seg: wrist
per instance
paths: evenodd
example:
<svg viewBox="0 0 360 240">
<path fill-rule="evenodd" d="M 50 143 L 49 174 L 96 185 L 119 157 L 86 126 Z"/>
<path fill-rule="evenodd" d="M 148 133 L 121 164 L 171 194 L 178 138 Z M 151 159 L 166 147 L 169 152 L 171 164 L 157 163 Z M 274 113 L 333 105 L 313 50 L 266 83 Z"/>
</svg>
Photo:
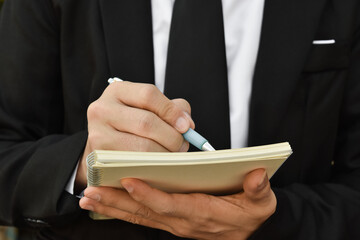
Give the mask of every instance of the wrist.
<svg viewBox="0 0 360 240">
<path fill-rule="evenodd" d="M 74 191 L 77 195 L 78 194 L 86 188 L 87 184 L 87 173 L 86 160 L 86 156 L 83 156 L 86 154 L 83 154 L 83 155 L 80 159 L 79 165 L 77 171 L 75 180 Z"/>
</svg>

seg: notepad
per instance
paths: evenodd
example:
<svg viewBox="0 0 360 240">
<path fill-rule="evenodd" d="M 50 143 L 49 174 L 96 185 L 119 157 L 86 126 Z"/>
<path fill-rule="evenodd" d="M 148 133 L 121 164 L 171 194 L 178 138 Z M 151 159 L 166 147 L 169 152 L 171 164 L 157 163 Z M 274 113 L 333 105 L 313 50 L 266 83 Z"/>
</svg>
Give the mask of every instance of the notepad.
<svg viewBox="0 0 360 240">
<path fill-rule="evenodd" d="M 144 181 L 153 187 L 169 193 L 204 193 L 216 195 L 220 195 L 233 193 L 241 191 L 244 178 L 247 174 L 255 169 L 262 168 L 266 169 L 269 178 L 273 175 L 291 154 L 292 150 L 288 142 L 246 148 L 201 152 L 169 153 L 157 152 L 136 152 L 95 150 L 87 158 L 87 177 L 89 186 L 106 186 L 118 188 L 122 188 L 120 180 L 124 178 L 136 178 Z"/>
</svg>

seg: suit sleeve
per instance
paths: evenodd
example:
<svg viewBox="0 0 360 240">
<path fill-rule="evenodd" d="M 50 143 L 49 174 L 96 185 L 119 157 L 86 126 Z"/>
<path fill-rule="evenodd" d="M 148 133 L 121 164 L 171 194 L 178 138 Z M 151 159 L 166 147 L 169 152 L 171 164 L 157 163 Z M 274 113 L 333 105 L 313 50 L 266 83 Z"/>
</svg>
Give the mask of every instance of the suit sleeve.
<svg viewBox="0 0 360 240">
<path fill-rule="evenodd" d="M 276 211 L 250 239 L 265 239 L 271 236 L 271 239 L 360 239 L 359 216 L 360 218 L 360 28 L 358 28 L 354 39 L 351 56 L 351 63 L 347 80 L 344 98 L 342 102 L 339 130 L 336 145 L 335 165 L 333 166 L 335 170 L 330 182 L 312 185 L 294 184 L 288 187 L 280 189 L 274 189 L 278 201 Z M 312 171 L 321 171 L 321 169 L 315 169 Z"/>
<path fill-rule="evenodd" d="M 86 130 L 75 133 L 65 133 L 61 75 L 61 68 L 59 44 L 60 37 L 57 17 L 51 1 L 47 0 L 6 0 L 0 16 L 0 182 L 0 225 L 32 226 L 55 225 L 67 221 L 69 215 L 73 218 L 80 212 L 77 198 L 63 190 L 82 153 L 87 137 Z"/>
</svg>

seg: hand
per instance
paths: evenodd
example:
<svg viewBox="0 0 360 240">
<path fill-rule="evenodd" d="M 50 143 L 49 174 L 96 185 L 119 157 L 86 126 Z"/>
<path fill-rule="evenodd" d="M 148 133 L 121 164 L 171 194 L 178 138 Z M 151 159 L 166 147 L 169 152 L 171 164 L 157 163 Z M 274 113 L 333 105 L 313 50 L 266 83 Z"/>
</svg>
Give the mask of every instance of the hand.
<svg viewBox="0 0 360 240">
<path fill-rule="evenodd" d="M 169 194 L 150 187 L 148 184 L 136 179 L 123 179 L 121 183 L 127 191 L 118 189 L 106 187 L 90 187 L 85 190 L 85 196 L 80 201 L 80 207 L 89 210 L 105 215 L 133 223 L 164 230 L 181 237 L 200 239 L 246 239 L 267 219 L 275 212 L 276 206 L 276 198 L 272 190 L 265 170 L 261 169 L 257 169 L 246 176 L 243 186 L 244 192 L 231 195 L 218 197 L 204 194 Z"/>
<path fill-rule="evenodd" d="M 181 134 L 187 131 L 190 127 L 194 128 L 194 123 L 190 117 L 191 111 L 190 104 L 183 99 L 168 100 L 154 85 L 148 84 L 133 83 L 124 81 L 110 84 L 105 90 L 101 97 L 90 105 L 88 109 L 88 138 L 82 158 L 80 162 L 76 178 L 76 184 L 77 188 L 85 189 L 86 183 L 86 156 L 95 149 L 110 150 L 137 151 L 149 151 L 153 152 L 166 151 L 187 151 L 189 147 L 189 143 L 185 141 Z"/>
</svg>

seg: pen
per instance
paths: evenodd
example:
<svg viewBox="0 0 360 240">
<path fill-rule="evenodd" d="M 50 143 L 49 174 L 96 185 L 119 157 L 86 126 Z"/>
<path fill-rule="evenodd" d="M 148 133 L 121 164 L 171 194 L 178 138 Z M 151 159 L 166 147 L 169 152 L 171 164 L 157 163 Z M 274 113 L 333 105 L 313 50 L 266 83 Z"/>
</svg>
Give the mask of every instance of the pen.
<svg viewBox="0 0 360 240">
<path fill-rule="evenodd" d="M 215 150 L 206 139 L 194 130 L 191 128 L 189 128 L 188 131 L 182 134 L 185 139 L 186 140 L 191 144 L 198 148 L 199 149 L 205 151 L 215 151 Z M 113 78 L 109 78 L 108 83 L 110 84 L 114 82 L 124 81 L 116 77 Z"/>
<path fill-rule="evenodd" d="M 182 134 L 185 139 L 190 143 L 199 149 L 205 151 L 215 151 L 215 150 L 210 144 L 207 140 L 194 130 L 191 128 L 189 128 L 188 131 Z"/>
</svg>

